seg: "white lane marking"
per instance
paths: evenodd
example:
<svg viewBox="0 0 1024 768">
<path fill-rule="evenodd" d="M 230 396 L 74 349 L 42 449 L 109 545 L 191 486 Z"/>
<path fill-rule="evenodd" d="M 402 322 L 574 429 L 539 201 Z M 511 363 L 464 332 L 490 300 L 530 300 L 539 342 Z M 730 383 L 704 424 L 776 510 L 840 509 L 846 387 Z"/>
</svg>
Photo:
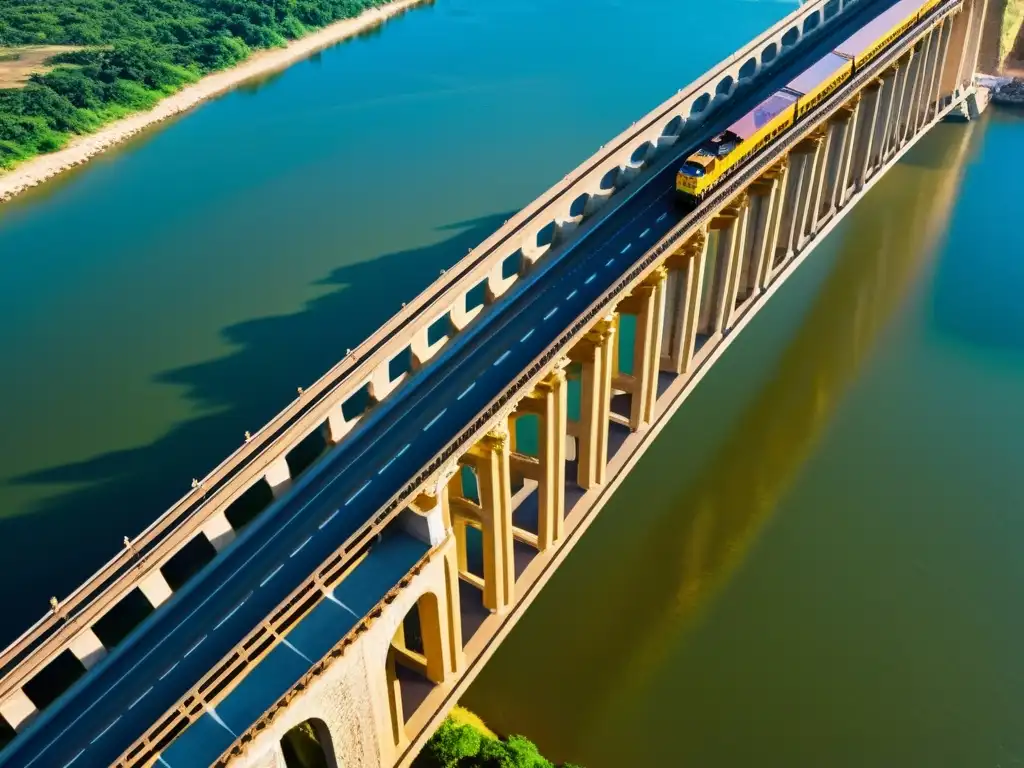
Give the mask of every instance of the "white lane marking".
<svg viewBox="0 0 1024 768">
<path fill-rule="evenodd" d="M 89 743 L 94 744 L 108 732 L 121 718 L 120 714 Z"/>
<path fill-rule="evenodd" d="M 283 567 L 283 563 L 281 563 L 262 580 L 258 586 L 263 587 L 272 580 Z M 338 511 L 336 510 L 328 520 L 329 521 Z"/>
<path fill-rule="evenodd" d="M 289 525 L 297 520 L 309 506 L 315 503 L 319 497 L 333 486 L 333 482 L 328 482 L 321 488 L 289 518 L 282 521 L 279 528 L 242 563 L 230 574 L 223 579 L 190 613 L 162 638 L 120 677 L 88 704 L 74 720 L 43 746 L 35 756 L 24 765 L 28 768 L 34 764 L 71 729 L 75 726 L 111 692 L 130 676 L 152 655 L 158 651 L 180 628 L 186 624 L 243 570 L 265 550 L 279 536 L 286 531 Z M 650 209 L 658 201 L 655 201 L 622 226 L 609 239 L 616 237 Z M 368 486 L 368 482 L 350 498 L 346 505 Z M 373 441 L 367 450 L 375 445 L 377 441 Z"/>
<path fill-rule="evenodd" d="M 158 756 L 158 758 L 157 758 L 160 763 L 168 768 L 172 768 L 169 763 L 166 762 L 162 756 Z"/>
<path fill-rule="evenodd" d="M 548 313 L 543 316 L 543 320 L 546 321 L 555 315 L 558 310 L 557 305 L 555 308 L 551 309 Z"/>
<path fill-rule="evenodd" d="M 227 725 L 217 712 L 215 708 L 207 706 L 206 709 L 207 713 L 211 716 L 211 718 L 227 731 L 237 738 L 237 734 Z"/>
<path fill-rule="evenodd" d="M 340 508 L 332 512 L 318 527 L 319 530 L 321 530 L 329 524 L 336 516 L 340 512 Z M 266 578 L 267 582 L 276 572 L 276 571 Z M 264 586 L 262 582 L 260 586 Z"/>
<path fill-rule="evenodd" d="M 164 679 L 178 666 L 179 662 L 176 661 L 173 665 L 166 670 L 158 679 L 162 681 Z"/>
<path fill-rule="evenodd" d="M 360 619 L 362 617 L 345 604 L 336 598 L 332 590 L 328 592 L 327 591 L 326 595 L 331 601 L 337 604 L 345 610 L 352 614 L 356 619 Z"/>
<path fill-rule="evenodd" d="M 659 223 L 667 217 L 667 212 L 666 212 L 664 213 L 663 213 L 657 218 L 656 223 Z"/>
<path fill-rule="evenodd" d="M 395 458 L 399 458 L 400 457 L 408 450 L 411 445 L 407 443 L 396 455 Z"/>
<path fill-rule="evenodd" d="M 625 254 L 631 247 L 631 243 L 625 246 L 620 252 L 620 254 Z"/>
<path fill-rule="evenodd" d="M 644 238 L 650 231 L 650 228 L 646 228 L 640 235 L 640 238 Z"/>
<path fill-rule="evenodd" d="M 69 761 L 63 766 L 66 768 L 76 761 L 84 752 L 84 747 Z"/>
<path fill-rule="evenodd" d="M 344 506 L 347 506 L 357 497 L 370 485 L 371 481 L 368 481 L 358 490 L 346 501 Z"/>
<path fill-rule="evenodd" d="M 615 261 L 613 257 L 612 259 L 610 259 L 605 263 L 605 267 L 610 267 L 614 262 Z"/>
<path fill-rule="evenodd" d="M 493 364 L 494 368 L 499 365 L 510 355 L 510 350 L 506 350 Z"/>
<path fill-rule="evenodd" d="M 293 557 L 299 553 L 312 539 L 312 535 L 308 537 L 292 551 L 289 557 Z"/>
<path fill-rule="evenodd" d="M 530 338 L 534 332 L 535 329 L 532 329 L 526 333 L 520 340 L 520 343 L 522 343 L 526 341 L 526 340 Z"/>
<path fill-rule="evenodd" d="M 153 686 L 149 688 L 129 705 L 129 710 L 139 703 L 147 694 L 153 690 Z"/>
<path fill-rule="evenodd" d="M 105 691 L 91 701 L 74 720 L 38 751 L 34 757 L 25 764 L 25 768 L 29 768 L 39 760 L 45 752 L 61 739 L 64 735 L 80 721 L 112 691 L 116 688 L 153 654 L 164 645 L 173 634 L 186 624 L 229 583 L 254 560 L 311 505 L 325 492 L 331 487 L 332 483 L 327 483 L 290 517 L 282 522 L 280 527 L 264 543 L 217 586 L 180 622 L 161 639 Z M 365 488 L 368 482 L 356 495 Z"/>
<path fill-rule="evenodd" d="M 584 282 L 584 284 L 588 284 L 593 281 L 596 277 L 596 273 L 593 273 L 592 275 L 587 278 Z"/>
<path fill-rule="evenodd" d="M 207 636 L 205 634 L 184 654 L 183 659 L 189 655 L 200 646 Z"/>
<path fill-rule="evenodd" d="M 457 398 L 457 400 L 460 400 L 474 388 L 476 384 L 474 380 Z"/>
<path fill-rule="evenodd" d="M 424 432 L 428 431 L 446 412 L 447 408 L 440 411 L 423 429 Z"/>
<path fill-rule="evenodd" d="M 306 661 L 312 665 L 314 662 L 308 657 L 304 654 L 288 640 L 282 637 L 281 642 Z"/>
<path fill-rule="evenodd" d="M 222 618 L 214 628 L 215 632 L 218 629 L 236 613 L 242 606 L 248 598 L 247 596 L 227 614 Z M 307 543 L 308 541 L 311 539 L 307 539 Z"/>
<path fill-rule="evenodd" d="M 578 291 L 575 288 L 566 298 L 567 301 L 571 300 L 574 296 L 576 296 Z"/>
</svg>

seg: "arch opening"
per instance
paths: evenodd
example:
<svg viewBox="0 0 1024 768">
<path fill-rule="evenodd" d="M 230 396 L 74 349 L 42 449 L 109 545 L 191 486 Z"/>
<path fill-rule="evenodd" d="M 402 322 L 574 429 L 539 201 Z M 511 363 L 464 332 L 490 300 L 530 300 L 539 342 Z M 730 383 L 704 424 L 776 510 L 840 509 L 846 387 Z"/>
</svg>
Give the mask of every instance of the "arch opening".
<svg viewBox="0 0 1024 768">
<path fill-rule="evenodd" d="M 775 60 L 778 54 L 778 46 L 773 42 L 764 48 L 761 54 L 761 60 L 762 66 L 769 64 Z"/>
<path fill-rule="evenodd" d="M 741 81 L 747 80 L 753 77 L 757 73 L 758 65 L 757 57 L 750 57 L 742 66 L 738 74 Z"/>
<path fill-rule="evenodd" d="M 329 729 L 324 721 L 317 718 L 310 718 L 295 726 L 285 733 L 280 742 L 286 768 L 338 768 L 335 750 Z"/>
<path fill-rule="evenodd" d="M 393 733 L 396 746 L 402 744 L 409 736 L 405 728 L 436 685 L 444 683 L 446 671 L 440 602 L 435 594 L 428 591 L 420 597 L 397 628 L 387 652 L 386 672 Z"/>
<path fill-rule="evenodd" d="M 783 36 L 781 43 L 783 48 L 788 48 L 796 44 L 801 39 L 801 32 L 799 27 L 791 27 Z"/>
<path fill-rule="evenodd" d="M 711 95 L 705 92 L 695 100 L 691 107 L 690 112 L 691 116 L 699 115 L 704 112 L 711 100 Z"/>
<path fill-rule="evenodd" d="M 734 83 L 734 79 L 731 75 L 727 75 L 719 81 L 716 87 L 716 96 L 728 96 L 732 91 Z"/>
<path fill-rule="evenodd" d="M 819 11 L 815 11 L 806 18 L 803 25 L 803 32 L 805 35 L 815 30 L 820 24 L 821 19 Z"/>
</svg>

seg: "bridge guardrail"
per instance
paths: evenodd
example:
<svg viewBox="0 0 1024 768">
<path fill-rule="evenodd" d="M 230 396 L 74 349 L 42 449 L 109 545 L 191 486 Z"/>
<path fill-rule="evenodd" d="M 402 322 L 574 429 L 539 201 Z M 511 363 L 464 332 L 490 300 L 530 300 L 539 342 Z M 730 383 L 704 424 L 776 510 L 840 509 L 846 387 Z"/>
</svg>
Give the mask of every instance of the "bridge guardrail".
<svg viewBox="0 0 1024 768">
<path fill-rule="evenodd" d="M 58 614 L 49 613 L 0 654 L 0 701 L 5 699 L 134 587 L 143 576 L 157 568 L 199 531 L 206 519 L 226 507 L 262 477 L 271 464 L 282 459 L 290 448 L 324 423 L 332 411 L 364 387 L 380 383 L 392 359 L 422 336 L 431 358 L 444 344 L 430 350 L 428 328 L 447 315 L 457 331 L 459 321 L 469 322 L 478 310 L 464 307 L 467 293 L 484 281 L 497 290 L 491 305 L 525 272 L 510 281 L 500 278 L 504 261 L 519 250 L 527 261 L 539 259 L 563 244 L 554 240 L 540 247 L 535 238 L 546 227 L 564 225 L 565 242 L 585 216 L 573 214 L 572 203 L 587 194 L 588 201 L 604 192 L 603 181 L 613 171 L 622 186 L 613 186 L 604 199 L 614 199 L 658 154 L 732 95 L 740 84 L 748 82 L 791 52 L 808 35 L 824 27 L 847 9 L 876 0 L 811 0 L 626 129 L 520 212 L 450 269 L 297 398 L 213 470 L 193 490 L 172 506 L 61 603 Z M 387 379 L 382 399 L 402 382 Z M 634 156 L 646 147 L 643 158 Z"/>
<path fill-rule="evenodd" d="M 498 397 L 406 487 L 398 492 L 372 521 L 372 533 L 384 526 L 399 507 L 436 478 L 461 447 L 476 440 L 499 421 L 517 394 L 535 386 L 557 356 L 565 354 L 567 346 L 607 313 L 610 305 L 642 281 L 665 253 L 674 250 L 713 218 L 720 208 L 779 160 L 780 156 L 808 136 L 835 113 L 855 93 L 914 45 L 937 21 L 961 6 L 964 0 L 950 0 L 933 10 L 926 22 L 917 24 L 886 56 L 879 57 L 813 110 L 812 118 L 770 147 L 771 154 L 758 159 L 705 201 L 693 213 L 670 230 L 629 271 L 590 306 L 565 333 L 532 362 L 526 372 Z M 186 695 L 181 698 L 175 708 L 126 751 L 116 763 L 119 768 L 137 768 L 163 748 L 221 695 L 246 666 L 267 655 L 280 635 L 266 621 L 246 638 Z M 290 627 L 315 607 L 325 589 L 340 581 L 351 566 L 349 553 L 361 550 L 367 537 L 355 537 L 346 542 L 274 611 L 268 620 L 272 625 L 285 616 Z M 365 622 L 365 618 L 322 659 L 300 683 L 321 672 L 327 658 L 349 645 Z M 429 552 L 412 571 L 416 572 L 430 556 Z M 951 105 L 937 109 L 934 120 Z"/>
</svg>

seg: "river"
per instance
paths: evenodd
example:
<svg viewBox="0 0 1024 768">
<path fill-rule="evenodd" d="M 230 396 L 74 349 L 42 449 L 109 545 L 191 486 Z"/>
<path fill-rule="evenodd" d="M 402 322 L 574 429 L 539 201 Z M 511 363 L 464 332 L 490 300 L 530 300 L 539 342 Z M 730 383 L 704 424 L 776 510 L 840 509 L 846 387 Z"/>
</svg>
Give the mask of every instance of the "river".
<svg viewBox="0 0 1024 768">
<path fill-rule="evenodd" d="M 929 137 L 836 231 L 748 329 L 680 411 L 470 691 L 466 701 L 502 732 L 525 732 L 553 757 L 590 766 L 785 764 L 789 765 L 1000 764 L 1024 756 L 1023 729 L 1014 727 L 1024 689 L 1019 643 L 1021 488 L 1014 473 L 1024 446 L 1024 306 L 1017 299 L 1023 274 L 1010 179 L 1021 178 L 1024 120 L 996 112 L 974 127 L 946 126 Z M 50 594 L 64 595 L 253 430 L 497 225 L 637 117 L 795 7 L 795 3 L 686 0 L 545 0 L 439 0 L 372 33 L 214 101 L 0 208 L 0 347 L 5 428 L 0 434 L 0 556 L 4 564 L 2 641 L 10 640 L 43 612 Z"/>
</svg>

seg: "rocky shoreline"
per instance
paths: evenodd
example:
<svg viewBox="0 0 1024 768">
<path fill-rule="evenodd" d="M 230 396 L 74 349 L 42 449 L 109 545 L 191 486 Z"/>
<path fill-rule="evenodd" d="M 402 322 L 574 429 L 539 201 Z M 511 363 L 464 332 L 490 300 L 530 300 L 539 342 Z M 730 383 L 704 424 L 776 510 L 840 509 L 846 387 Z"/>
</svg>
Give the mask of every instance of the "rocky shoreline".
<svg viewBox="0 0 1024 768">
<path fill-rule="evenodd" d="M 1011 78 L 992 89 L 991 99 L 994 103 L 1002 105 L 1019 106 L 1024 106 L 1024 78 Z"/>
</svg>

